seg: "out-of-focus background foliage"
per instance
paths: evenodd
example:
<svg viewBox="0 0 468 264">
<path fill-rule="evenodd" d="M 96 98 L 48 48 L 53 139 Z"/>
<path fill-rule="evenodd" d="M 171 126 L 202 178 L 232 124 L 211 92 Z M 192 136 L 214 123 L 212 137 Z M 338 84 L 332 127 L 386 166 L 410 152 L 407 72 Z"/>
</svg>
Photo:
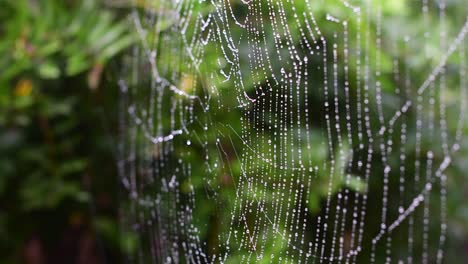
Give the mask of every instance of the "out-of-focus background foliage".
<svg viewBox="0 0 468 264">
<path fill-rule="evenodd" d="M 0 263 L 106 263 L 117 263 L 124 246 L 119 237 L 116 212 L 118 183 L 114 156 L 115 124 L 117 94 L 114 79 L 118 56 L 134 42 L 135 38 L 124 10 L 111 8 L 97 1 L 52 1 L 6 0 L 0 2 L 0 211 Z"/>
<path fill-rule="evenodd" d="M 119 199 L 120 187 L 116 169 L 116 149 L 118 113 L 118 76 L 121 72 L 121 65 L 132 53 L 127 52 L 139 39 L 127 15 L 132 8 L 144 8 L 146 1 L 66 1 L 2 0 L 0 4 L 0 263 L 119 263 L 128 255 L 133 255 L 138 247 L 144 252 L 150 249 L 138 239 L 138 233 L 119 231 Z M 464 137 L 462 147 L 448 173 L 448 191 L 447 202 L 449 227 L 447 249 L 447 263 L 462 263 L 467 257 L 468 211 L 466 177 L 468 146 Z M 391 64 L 395 57 L 411 66 L 408 70 L 414 83 L 421 83 L 426 77 L 417 73 L 428 69 L 441 55 L 436 53 L 429 64 L 421 47 L 428 47 L 428 52 L 440 53 L 438 36 L 413 38 L 410 46 L 391 54 L 382 53 L 383 87 L 394 89 Z M 409 1 L 381 1 L 384 14 L 397 17 L 383 25 L 384 38 L 392 39 L 392 34 L 399 30 L 418 31 L 426 25 L 420 11 L 420 5 Z M 461 6 L 462 1 L 448 1 L 446 18 L 449 35 L 454 36 L 467 15 L 466 6 Z M 309 197 L 311 214 L 319 214 L 326 192 L 325 173 Z M 327 13 L 348 13 L 338 1 L 331 1 L 325 8 L 317 7 L 316 19 L 324 20 Z M 223 212 L 202 204 L 208 201 L 199 200 L 201 208 L 195 213 L 200 222 L 210 222 L 214 214 Z M 196 192 L 203 193 L 203 168 L 193 168 Z M 230 116 L 223 116 L 223 122 L 238 127 L 241 113 L 231 112 Z M 319 146 L 323 127 L 318 121 L 310 132 Z M 216 236 L 201 223 L 200 232 L 202 241 L 209 241 Z M 449 71 L 458 72 L 461 63 L 455 54 L 448 65 Z M 328 158 L 326 149 L 311 155 L 320 163 Z M 228 202 L 235 199 L 233 189 L 228 186 L 223 194 Z M 326 37 L 333 38 L 334 26 L 320 28 Z M 203 164 L 201 151 L 188 158 L 194 163 Z M 436 8 L 432 8 L 429 25 L 438 25 Z M 449 98 L 448 118 L 458 118 L 456 107 L 451 107 Z M 225 103 L 229 102 L 229 89 L 219 84 Z M 239 161 L 233 157 L 231 163 L 235 173 L 239 174 Z M 206 54 L 207 61 L 213 61 L 220 55 L 213 51 Z M 370 197 L 381 189 L 377 183 L 371 184 Z M 457 87 L 459 80 L 447 79 L 448 86 Z M 357 182 L 350 188 L 360 192 L 363 187 Z M 351 23 L 350 32 L 363 31 Z M 427 150 L 431 140 L 425 139 L 422 148 Z M 377 53 L 373 40 L 369 54 Z M 241 5 L 234 5 L 238 14 L 243 12 Z M 268 252 L 282 251 L 282 248 L 268 248 Z M 225 219 L 230 212 L 225 210 L 225 214 L 216 217 Z M 251 87 L 247 89 L 253 90 L 252 80 L 245 80 Z M 369 17 L 374 26 L 377 17 Z M 312 98 L 320 105 L 321 97 Z M 320 114 L 319 109 L 311 109 L 312 113 Z M 391 110 L 392 102 L 384 102 Z M 394 41 L 404 46 L 402 39 Z M 210 64 L 203 70 L 210 71 Z M 449 127 L 452 134 L 455 128 Z M 409 128 L 411 134 L 415 128 Z M 295 23 L 292 18 L 288 23 Z"/>
</svg>

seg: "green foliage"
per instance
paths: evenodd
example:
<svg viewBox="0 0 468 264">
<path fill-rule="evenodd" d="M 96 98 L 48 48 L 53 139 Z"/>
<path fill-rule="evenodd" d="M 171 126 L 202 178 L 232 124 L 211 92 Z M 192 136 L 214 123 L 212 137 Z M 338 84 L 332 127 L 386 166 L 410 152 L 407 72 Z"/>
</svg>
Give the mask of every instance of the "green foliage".
<svg viewBox="0 0 468 264">
<path fill-rule="evenodd" d="M 108 183 L 117 181 L 112 154 L 113 150 L 109 132 L 102 122 L 104 108 L 113 109 L 116 99 L 113 83 L 105 80 L 109 62 L 134 42 L 135 37 L 127 20 L 116 12 L 104 7 L 96 1 L 51 1 L 7 0 L 1 2 L 0 15 L 0 183 L 0 263 L 20 262 L 28 240 L 39 235 L 44 249 L 53 249 L 57 247 L 63 231 L 83 225 L 92 230 L 117 228 L 116 216 L 108 215 L 108 224 L 90 227 L 91 218 L 97 199 L 111 200 L 106 208 L 115 214 L 115 198 L 116 186 Z M 115 248 L 119 248 L 117 236 L 111 236 L 117 243 Z M 108 164 L 105 169 L 99 163 Z"/>
<path fill-rule="evenodd" d="M 172 13 L 158 12 L 158 27 L 141 37 L 122 15 L 133 3 L 137 12 L 145 13 L 164 9 L 165 1 L 106 1 L 121 9 L 112 9 L 92 0 L 76 1 L 44 0 L 3 0 L 0 9 L 0 263 L 18 263 L 30 238 L 38 235 L 48 249 L 53 249 L 65 230 L 81 224 L 100 235 L 112 249 L 130 254 L 139 248 L 147 255 L 152 255 L 145 243 L 146 234 L 123 231 L 118 229 L 115 200 L 118 184 L 115 168 L 115 116 L 105 116 L 105 112 L 116 113 L 118 100 L 113 78 L 107 78 L 113 71 L 111 61 L 137 39 L 141 40 L 139 48 L 150 46 L 177 21 Z M 186 196 L 193 190 L 197 198 L 193 218 L 200 238 L 212 250 L 219 250 L 218 235 L 230 227 L 219 224 L 229 222 L 236 198 L 235 183 L 245 176 L 260 177 L 277 184 L 260 173 L 266 162 L 261 153 L 249 153 L 255 166 L 244 176 L 243 163 L 238 152 L 243 141 L 235 131 L 240 131 L 242 111 L 237 108 L 233 81 L 227 81 L 220 75 L 216 93 L 209 92 L 213 102 L 220 101 L 229 112 L 213 113 L 211 122 L 220 126 L 207 128 L 206 133 L 198 127 L 189 127 L 192 134 L 183 136 L 182 142 L 192 141 L 191 150 L 187 154 L 187 146 L 176 146 L 172 159 L 197 165 L 191 168 L 193 177 L 180 183 L 180 192 Z M 380 54 L 382 75 L 380 80 L 385 94 L 383 103 L 385 115 L 394 113 L 400 99 L 391 95 L 404 84 L 395 82 L 392 75 L 393 59 L 406 62 L 414 83 L 421 83 L 427 76 L 420 74 L 433 68 L 444 54 L 440 48 L 439 36 L 424 37 L 421 33 L 427 25 L 414 2 L 399 0 L 379 0 L 384 16 L 382 27 L 383 49 L 376 48 L 376 36 L 371 34 L 367 53 L 372 57 Z M 313 177 L 308 196 L 303 199 L 311 218 L 323 213 L 324 200 L 328 196 L 328 177 L 336 179 L 330 191 L 334 195 L 347 186 L 353 192 L 367 193 L 370 198 L 369 207 L 378 207 L 377 198 L 382 185 L 379 181 L 365 184 L 356 168 L 349 168 L 341 160 L 332 167 L 312 171 L 306 176 Z M 468 144 L 464 138 L 461 151 L 448 172 L 449 260 L 454 262 L 468 231 L 468 209 L 465 190 L 459 186 L 466 186 Z M 218 69 L 226 64 L 220 50 L 208 43 L 199 75 L 184 75 L 177 86 L 190 94 L 198 88 L 190 86 L 195 79 L 199 85 L 206 82 L 205 73 L 219 74 Z M 312 149 L 297 145 L 313 164 L 328 164 L 330 158 L 321 121 L 313 117 L 310 132 Z M 148 53 L 127 55 L 125 63 L 137 61 L 141 64 L 135 71 L 138 76 L 131 84 L 137 104 L 147 105 L 149 79 L 148 68 Z M 333 0 L 324 5 L 319 1 L 311 1 L 317 20 L 324 21 L 327 13 L 343 20 L 356 15 L 339 0 Z M 149 47 L 159 50 L 158 64 L 163 76 L 172 76 L 174 71 L 187 72 L 190 65 L 183 64 L 183 58 L 164 51 L 171 43 L 159 47 Z M 209 146 L 219 146 L 227 153 L 224 167 L 217 167 L 212 178 L 205 178 L 205 152 L 219 155 L 219 147 L 203 149 L 196 134 L 205 134 Z M 447 14 L 448 35 L 453 36 L 460 22 L 466 19 L 467 8 L 456 1 L 447 1 Z M 450 87 L 456 87 L 459 80 L 448 78 L 444 97 L 448 106 L 449 128 L 453 134 L 457 109 L 454 104 L 459 93 Z M 271 233 L 266 238 L 271 242 L 264 251 L 259 263 L 270 263 L 272 255 L 284 255 L 287 247 L 283 240 Z M 274 197 L 271 189 L 259 187 L 253 191 L 240 191 L 243 199 L 268 206 Z M 348 24 L 350 35 L 365 35 L 367 23 L 374 28 L 378 18 L 369 13 L 359 24 L 351 18 Z M 250 68 L 241 68 L 245 77 L 245 88 L 248 93 L 254 92 L 257 83 L 265 84 L 269 76 L 249 72 Z M 241 65 L 248 65 L 245 39 L 237 26 L 229 25 L 233 39 L 239 40 Z M 275 131 L 267 131 L 249 143 L 261 146 L 265 153 L 272 151 L 268 141 Z M 319 117 L 324 98 L 317 93 L 311 95 L 310 112 Z M 297 48 L 301 52 L 299 27 L 292 16 L 287 21 Z M 207 1 L 192 5 L 193 10 L 204 16 L 215 8 Z M 331 40 L 338 25 L 321 23 L 321 32 Z M 133 143 L 143 149 L 151 144 L 138 129 Z M 276 58 L 272 58 L 272 71 L 278 75 L 281 67 L 292 67 L 290 63 L 277 63 Z M 429 13 L 427 24 L 432 28 L 439 26 L 438 13 Z M 459 72 L 459 58 L 453 55 L 447 67 L 450 71 Z M 422 152 L 440 143 L 423 137 Z M 229 257 L 228 263 L 237 263 L 246 252 L 240 250 Z M 398 37 L 406 34 L 420 36 L 410 45 Z M 173 121 L 163 116 L 154 126 L 169 127 Z M 306 11 L 305 1 L 294 1 L 298 15 Z M 231 0 L 236 15 L 245 14 L 245 7 Z M 154 185 L 143 193 L 154 200 L 158 186 Z M 350 65 L 350 80 L 355 80 L 359 74 L 354 63 Z M 265 41 L 268 47 L 275 47 L 269 26 Z M 345 146 L 337 151 L 358 153 L 357 146 Z M 233 232 L 232 249 L 236 246 L 236 235 L 245 231 L 239 227 Z M 216 200 L 206 194 L 221 185 Z M 128 216 L 132 201 L 119 205 Z M 166 96 L 161 109 L 170 109 L 171 98 Z M 95 206 L 110 211 L 95 217 Z M 304 188 L 299 184 L 284 176 L 293 188 Z M 311 70 L 321 65 L 322 61 L 311 61 Z M 414 149 L 415 142 L 409 139 L 407 150 Z M 444 155 L 435 152 L 435 161 L 440 162 Z M 408 150 L 408 159 L 414 163 L 414 153 Z M 289 235 L 283 226 L 277 226 L 279 232 Z M 203 116 L 204 112 L 195 107 L 196 116 Z M 408 127 L 408 134 L 415 134 L 415 127 Z M 187 28 L 186 36 L 190 36 L 195 28 Z M 416 118 L 412 108 L 407 118 Z M 391 163 L 398 161 L 400 157 L 389 157 Z M 293 171 L 281 170 L 284 175 L 291 175 Z M 352 46 L 366 46 L 362 43 L 348 43 Z M 292 189 L 283 199 L 292 198 Z M 209 164 L 214 168 L 215 159 L 209 159 Z M 138 161 L 146 162 L 147 156 L 142 156 Z M 322 82 L 311 75 L 311 81 Z M 371 178 L 380 178 L 377 171 Z M 377 168 L 380 161 L 372 160 Z M 397 47 L 385 46 L 395 42 Z M 273 118 L 275 113 L 266 112 Z M 400 135 L 395 133 L 397 143 Z"/>
</svg>

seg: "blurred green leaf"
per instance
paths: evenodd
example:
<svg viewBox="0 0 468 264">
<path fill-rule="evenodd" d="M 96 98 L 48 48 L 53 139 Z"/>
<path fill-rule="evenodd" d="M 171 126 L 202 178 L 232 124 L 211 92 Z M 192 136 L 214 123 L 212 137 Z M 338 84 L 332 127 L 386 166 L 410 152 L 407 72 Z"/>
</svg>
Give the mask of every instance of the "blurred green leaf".
<svg viewBox="0 0 468 264">
<path fill-rule="evenodd" d="M 60 75 L 60 71 L 58 67 L 51 62 L 49 61 L 43 62 L 45 63 L 40 64 L 38 70 L 39 76 L 45 79 L 54 79 L 59 77 Z"/>
</svg>

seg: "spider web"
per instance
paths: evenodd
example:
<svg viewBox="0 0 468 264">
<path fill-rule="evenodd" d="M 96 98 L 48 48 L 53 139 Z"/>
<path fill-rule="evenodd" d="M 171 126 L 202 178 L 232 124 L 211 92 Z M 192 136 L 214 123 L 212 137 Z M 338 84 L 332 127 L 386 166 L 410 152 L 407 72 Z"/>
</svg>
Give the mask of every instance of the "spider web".
<svg viewBox="0 0 468 264">
<path fill-rule="evenodd" d="M 343 1 L 252 0 L 248 1 L 147 1 L 139 1 L 130 18 L 141 41 L 126 58 L 119 84 L 121 93 L 119 171 L 126 202 L 121 209 L 123 227 L 138 234 L 138 249 L 128 262 L 153 263 L 443 263 L 447 232 L 446 173 L 462 143 L 466 105 L 466 36 L 468 32 L 467 10 L 462 1 Z M 447 19 L 447 11 L 458 7 L 457 18 Z M 415 16 L 421 21 L 422 27 L 409 24 Z"/>
</svg>

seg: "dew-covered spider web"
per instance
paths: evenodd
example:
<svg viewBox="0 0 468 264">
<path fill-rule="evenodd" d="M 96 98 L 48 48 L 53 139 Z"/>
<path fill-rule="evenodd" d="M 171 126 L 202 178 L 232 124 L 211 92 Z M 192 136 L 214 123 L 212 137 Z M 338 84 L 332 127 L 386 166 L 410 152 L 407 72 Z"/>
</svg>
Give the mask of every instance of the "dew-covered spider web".
<svg viewBox="0 0 468 264">
<path fill-rule="evenodd" d="M 121 211 L 123 228 L 136 236 L 133 250 L 128 259 L 129 263 L 442 263 L 447 257 L 447 183 L 450 169 L 460 150 L 465 148 L 467 91 L 468 4 L 463 0 L 380 0 L 142 0 L 136 2 L 131 17 L 138 43 L 125 58 L 120 81 L 120 122 L 119 169 L 123 192 Z"/>
</svg>

